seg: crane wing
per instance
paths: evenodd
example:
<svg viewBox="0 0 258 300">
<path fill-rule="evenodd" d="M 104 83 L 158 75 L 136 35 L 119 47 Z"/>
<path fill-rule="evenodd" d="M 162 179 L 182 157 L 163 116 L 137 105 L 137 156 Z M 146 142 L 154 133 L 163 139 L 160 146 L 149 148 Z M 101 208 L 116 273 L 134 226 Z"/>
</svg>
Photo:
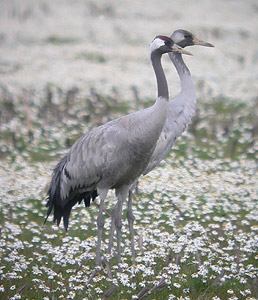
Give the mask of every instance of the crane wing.
<svg viewBox="0 0 258 300">
<path fill-rule="evenodd" d="M 114 122 L 111 122 L 95 128 L 80 138 L 73 146 L 67 156 L 67 162 L 63 174 L 65 179 L 63 187 L 63 194 L 66 196 L 70 188 L 74 189 L 78 187 L 87 189 L 91 189 L 94 186 L 104 177 L 108 175 L 107 172 L 112 170 L 116 170 L 119 172 L 118 161 L 121 156 L 121 152 L 123 149 L 123 139 L 125 132 L 117 126 L 114 126 Z"/>
<path fill-rule="evenodd" d="M 57 221 L 58 226 L 63 217 L 64 222 L 64 226 L 67 230 L 71 209 L 75 204 L 84 200 L 86 206 L 89 206 L 92 199 L 92 201 L 98 196 L 96 186 L 103 178 L 107 177 L 112 180 L 112 174 L 116 175 L 123 170 L 123 165 L 127 164 L 123 152 L 123 138 L 126 134 L 125 129 L 117 127 L 114 121 L 95 128 L 76 141 L 67 155 L 62 158 L 55 168 L 53 174 L 48 193 L 48 201 L 47 206 L 49 207 L 46 220 L 54 207 L 54 222 Z M 123 156 L 124 161 L 120 162 Z"/>
</svg>

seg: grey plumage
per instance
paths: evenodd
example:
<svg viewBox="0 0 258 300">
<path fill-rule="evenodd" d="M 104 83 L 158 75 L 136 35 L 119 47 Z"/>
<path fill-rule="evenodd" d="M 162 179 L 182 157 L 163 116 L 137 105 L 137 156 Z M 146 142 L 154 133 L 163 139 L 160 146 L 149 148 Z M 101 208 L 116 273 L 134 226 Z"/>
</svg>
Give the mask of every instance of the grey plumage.
<svg viewBox="0 0 258 300">
<path fill-rule="evenodd" d="M 115 189 L 118 200 L 114 215 L 117 232 L 118 262 L 121 260 L 121 217 L 122 205 L 128 194 L 130 185 L 142 174 L 147 165 L 163 127 L 166 119 L 168 102 L 168 91 L 166 79 L 161 64 L 161 55 L 172 51 L 183 52 L 183 50 L 176 47 L 170 38 L 162 36 L 157 36 L 150 45 L 151 55 L 151 59 L 156 76 L 158 91 L 158 96 L 154 105 L 148 108 L 122 117 L 109 122 L 93 129 L 76 141 L 69 152 L 59 163 L 54 170 L 48 193 L 48 205 L 47 219 L 54 208 L 54 221 L 59 225 L 62 218 L 66 229 L 68 228 L 70 212 L 74 205 L 83 201 L 87 207 L 99 194 L 101 200 L 100 204 L 99 215 L 97 220 L 98 230 L 98 238 L 96 260 L 97 264 L 100 264 L 100 251 L 102 232 L 104 225 L 103 213 L 104 201 L 109 189 Z"/>
<path fill-rule="evenodd" d="M 64 205 L 61 190 L 61 186 L 62 186 L 61 182 L 63 177 L 67 177 L 67 181 L 72 180 L 72 178 L 68 171 L 66 167 L 67 163 L 67 155 L 62 158 L 55 168 L 53 174 L 48 193 L 48 199 L 49 199 L 47 204 L 48 208 L 47 216 L 45 222 L 54 207 L 54 216 L 53 221 L 59 225 L 62 218 L 63 218 L 63 223 L 66 230 L 68 229 L 70 212 L 72 208 L 76 203 L 80 203 L 84 200 L 85 207 L 89 207 L 91 202 L 94 201 L 97 196 L 97 190 L 89 191 L 83 191 L 83 188 L 75 187 L 74 188 L 70 187 L 70 197 L 71 201 L 70 201 Z"/>
</svg>

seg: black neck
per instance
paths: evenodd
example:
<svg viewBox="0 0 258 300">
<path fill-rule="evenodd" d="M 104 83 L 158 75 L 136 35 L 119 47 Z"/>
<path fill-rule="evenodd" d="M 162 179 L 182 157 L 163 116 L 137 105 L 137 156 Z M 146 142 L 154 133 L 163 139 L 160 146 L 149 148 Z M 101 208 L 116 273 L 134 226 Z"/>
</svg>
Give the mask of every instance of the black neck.
<svg viewBox="0 0 258 300">
<path fill-rule="evenodd" d="M 157 52 L 159 51 L 155 51 L 151 53 L 151 59 L 154 71 L 156 76 L 158 92 L 158 97 L 162 97 L 168 99 L 169 99 L 168 87 L 166 78 L 161 63 L 161 53 Z"/>
</svg>

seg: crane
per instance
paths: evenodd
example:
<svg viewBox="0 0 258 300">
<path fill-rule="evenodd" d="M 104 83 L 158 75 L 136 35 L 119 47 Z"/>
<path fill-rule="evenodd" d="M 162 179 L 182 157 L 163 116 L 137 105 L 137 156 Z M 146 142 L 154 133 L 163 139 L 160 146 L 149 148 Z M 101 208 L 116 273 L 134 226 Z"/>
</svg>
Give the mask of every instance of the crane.
<svg viewBox="0 0 258 300">
<path fill-rule="evenodd" d="M 196 104 L 196 95 L 194 83 L 189 70 L 184 62 L 180 53 L 170 52 L 169 56 L 177 71 L 181 82 L 181 91 L 175 98 L 169 101 L 167 118 L 154 150 L 150 158 L 149 163 L 141 175 L 146 175 L 156 167 L 158 166 L 161 161 L 165 158 L 173 146 L 178 137 L 183 133 L 187 125 L 191 120 L 195 112 Z M 183 48 L 188 46 L 199 45 L 209 47 L 215 47 L 210 43 L 206 42 L 199 39 L 189 31 L 178 29 L 170 37 L 176 44 Z M 134 217 L 132 207 L 132 194 L 137 183 L 133 183 L 129 191 L 128 200 L 127 216 L 131 241 L 131 248 L 132 256 L 135 257 L 134 238 L 134 228 L 133 230 Z M 112 217 L 108 252 L 111 253 L 113 243 L 114 229 L 114 215 L 112 212 Z"/>
<path fill-rule="evenodd" d="M 169 96 L 166 78 L 161 63 L 161 56 L 172 51 L 188 54 L 189 53 L 176 45 L 169 37 L 163 36 L 158 36 L 150 43 L 150 57 L 156 77 L 158 94 L 154 105 L 145 109 L 120 117 L 93 129 L 77 140 L 68 153 L 60 161 L 54 169 L 48 192 L 48 201 L 46 205 L 48 208 L 46 220 L 54 209 L 54 216 L 53 221 L 59 225 L 62 218 L 64 227 L 67 230 L 69 223 L 69 219 L 72 207 L 77 203 L 84 201 L 86 208 L 98 195 L 100 198 L 100 202 L 97 220 L 98 235 L 97 239 L 96 260 L 96 265 L 100 265 L 101 261 L 101 245 L 104 222 L 103 212 L 104 208 L 104 202 L 109 189 L 115 189 L 115 193 L 117 198 L 117 203 L 114 210 L 114 223 L 117 235 L 117 262 L 121 263 L 121 233 L 122 223 L 121 218 L 122 210 L 122 206 L 128 195 L 130 186 L 143 172 L 146 168 L 166 120 Z"/>
</svg>

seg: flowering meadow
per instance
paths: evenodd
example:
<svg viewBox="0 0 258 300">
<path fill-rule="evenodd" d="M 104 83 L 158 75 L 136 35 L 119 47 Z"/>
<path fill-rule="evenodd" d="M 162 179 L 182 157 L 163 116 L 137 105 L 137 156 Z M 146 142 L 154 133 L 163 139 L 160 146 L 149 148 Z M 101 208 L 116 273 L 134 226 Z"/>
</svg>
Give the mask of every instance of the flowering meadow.
<svg viewBox="0 0 258 300">
<path fill-rule="evenodd" d="M 159 1 L 119 0 L 55 0 L 10 0 L 0 2 L 0 241 L 0 299 L 57 300 L 141 299 L 160 300 L 258 300 L 258 140 L 258 100 L 257 46 L 257 0 L 212 1 L 202 0 Z M 156 93 L 156 82 L 148 55 L 150 41 L 159 34 L 169 35 L 181 28 L 193 32 L 198 38 L 214 44 L 215 48 L 195 47 L 188 48 L 195 56 L 183 58 L 191 72 L 196 87 L 197 101 L 196 114 L 185 132 L 177 141 L 167 158 L 153 171 L 140 179 L 133 201 L 136 257 L 132 258 L 125 202 L 123 213 L 122 242 L 122 262 L 118 267 L 116 259 L 116 239 L 111 256 L 107 254 L 112 210 L 116 202 L 114 192 L 110 191 L 105 202 L 105 227 L 102 248 L 103 262 L 100 268 L 95 269 L 95 257 L 97 234 L 98 197 L 87 210 L 82 204 L 73 208 L 68 232 L 52 223 L 51 215 L 44 225 L 46 214 L 46 193 L 53 169 L 58 161 L 70 148 L 76 140 L 90 129 L 117 117 L 153 105 Z M 171 99 L 179 93 L 180 85 L 176 70 L 165 55 L 162 60 L 168 82 Z"/>
<path fill-rule="evenodd" d="M 110 212 L 115 203 L 115 196 L 111 191 L 105 204 L 107 209 L 103 250 L 104 263 L 97 275 L 93 276 L 97 232 L 96 225 L 98 198 L 88 210 L 80 204 L 73 209 L 68 233 L 52 223 L 50 219 L 43 225 L 46 214 L 46 189 L 53 168 L 58 159 L 85 129 L 83 120 L 87 119 L 89 125 L 105 121 L 110 117 L 122 114 L 131 107 L 119 104 L 113 97 L 93 93 L 89 99 L 70 98 L 73 104 L 53 104 L 51 98 L 42 101 L 40 106 L 32 103 L 28 106 L 20 105 L 24 97 L 34 97 L 30 93 L 15 99 L 6 91 L 2 90 L 4 101 L 1 108 L 14 117 L 8 122 L 2 119 L 1 129 L 3 136 L 1 150 L 2 164 L 0 168 L 1 180 L 0 294 L 1 299 L 191 299 L 258 299 L 258 228 L 257 224 L 258 208 L 256 151 L 254 114 L 256 107 L 217 98 L 209 105 L 200 101 L 198 112 L 188 130 L 177 142 L 170 156 L 155 170 L 140 180 L 138 191 L 134 198 L 136 260 L 132 261 L 129 234 L 125 208 L 124 213 L 122 264 L 118 267 L 116 263 L 116 249 L 114 245 L 112 256 L 107 255 L 108 236 L 110 225 Z M 89 116 L 88 113 L 96 96 L 102 99 Z M 54 87 L 46 87 L 46 96 L 56 91 Z M 150 103 L 147 98 L 143 103 Z M 69 95 L 72 91 L 63 92 Z"/>
</svg>

